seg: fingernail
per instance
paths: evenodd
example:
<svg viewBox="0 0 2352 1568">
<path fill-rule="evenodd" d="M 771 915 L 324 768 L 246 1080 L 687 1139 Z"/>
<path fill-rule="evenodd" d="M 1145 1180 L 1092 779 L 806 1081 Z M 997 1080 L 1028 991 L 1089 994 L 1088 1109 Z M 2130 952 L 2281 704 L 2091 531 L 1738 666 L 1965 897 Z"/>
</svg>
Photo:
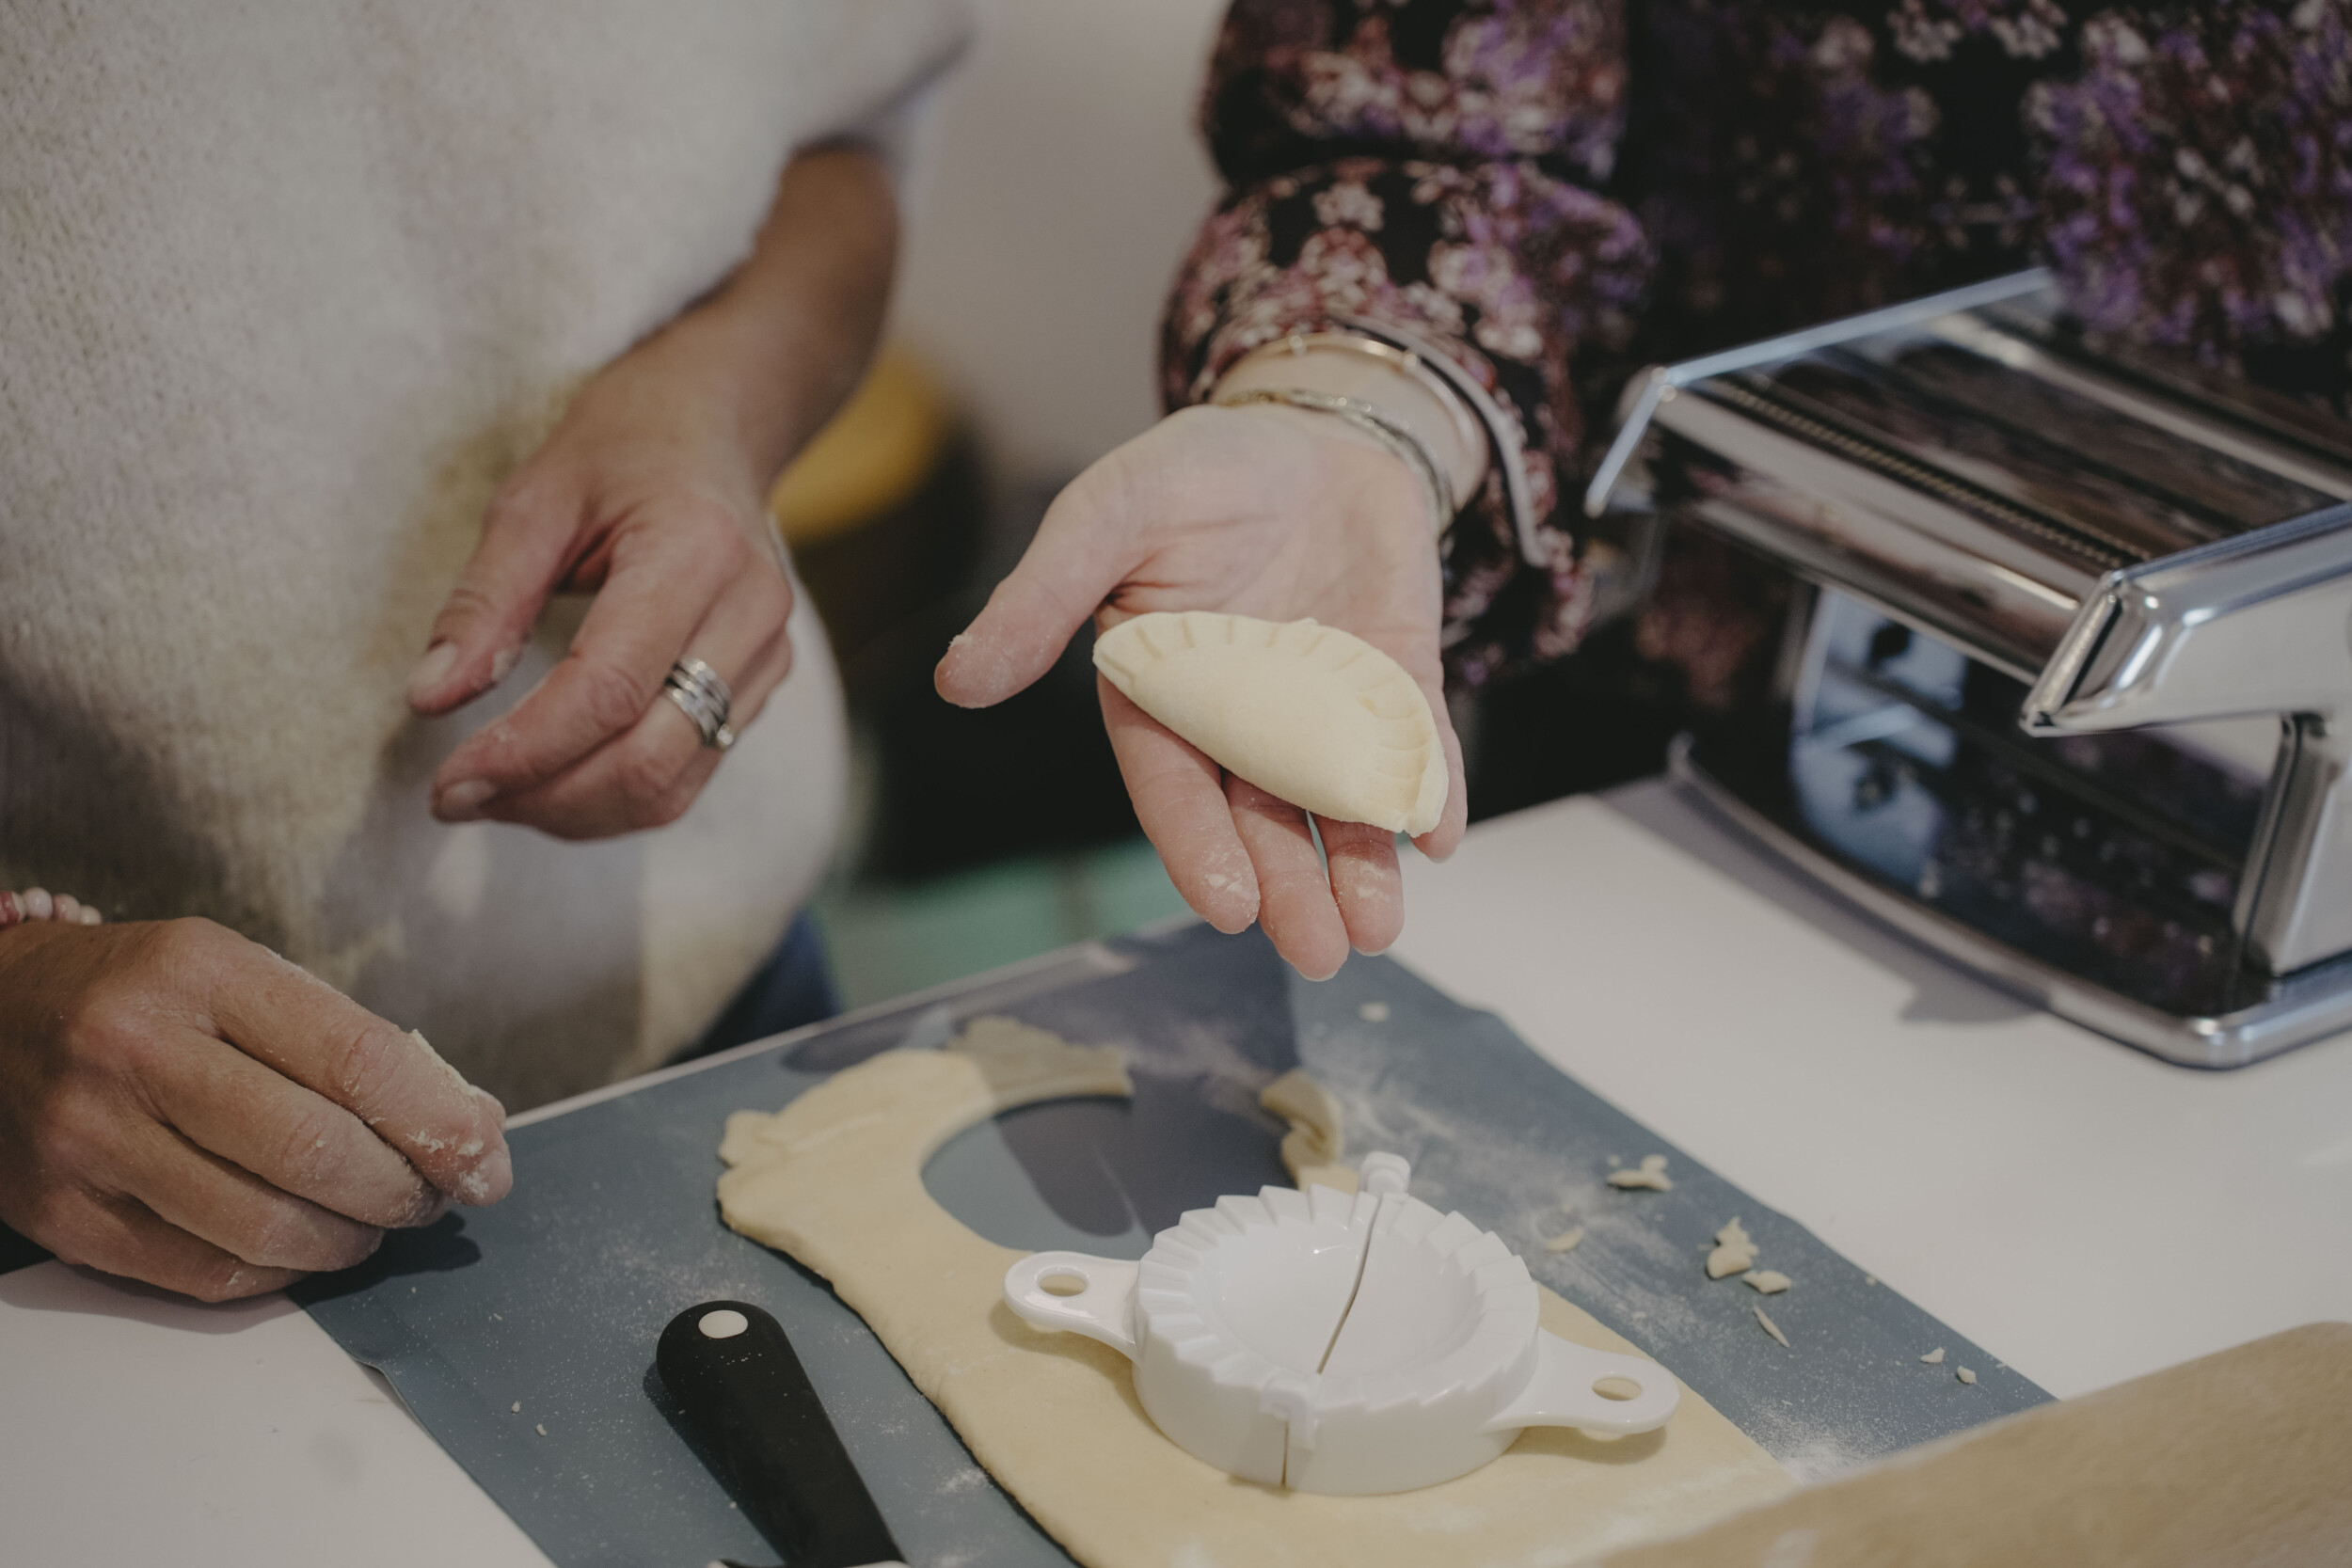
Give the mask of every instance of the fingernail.
<svg viewBox="0 0 2352 1568">
<path fill-rule="evenodd" d="M 510 1152 L 501 1146 L 484 1158 L 471 1169 L 459 1176 L 454 1183 L 454 1195 L 458 1201 L 471 1207 L 485 1206 L 496 1202 L 509 1192 L 512 1186 L 512 1164 Z"/>
<path fill-rule="evenodd" d="M 458 657 L 458 650 L 455 642 L 444 641 L 432 645 L 412 670 L 406 685 L 406 699 L 412 705 L 423 703 L 452 671 Z"/>
<path fill-rule="evenodd" d="M 488 780 L 473 779 L 460 782 L 442 790 L 436 800 L 436 809 L 443 817 L 464 819 L 478 815 L 481 807 L 496 794 L 496 788 Z"/>
</svg>

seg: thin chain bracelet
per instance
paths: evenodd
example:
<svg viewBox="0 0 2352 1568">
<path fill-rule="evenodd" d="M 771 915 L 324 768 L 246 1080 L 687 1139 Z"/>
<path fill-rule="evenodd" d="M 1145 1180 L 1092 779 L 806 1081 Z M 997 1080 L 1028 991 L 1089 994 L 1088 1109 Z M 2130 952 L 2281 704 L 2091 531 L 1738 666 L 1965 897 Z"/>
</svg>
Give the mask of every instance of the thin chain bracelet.
<svg viewBox="0 0 2352 1568">
<path fill-rule="evenodd" d="M 1264 404 L 1281 404 L 1333 416 L 1367 435 L 1414 470 L 1422 483 L 1432 515 L 1434 533 L 1441 537 L 1451 526 L 1456 511 L 1450 477 L 1415 433 L 1383 409 L 1362 400 L 1296 388 L 1252 388 L 1216 398 L 1216 406 L 1231 407 Z"/>
<path fill-rule="evenodd" d="M 1248 366 L 1286 359 L 1297 362 L 1316 354 L 1369 360 L 1414 383 L 1443 410 L 1464 450 L 1485 452 L 1489 444 L 1489 432 L 1460 391 L 1419 355 L 1359 330 L 1296 332 L 1265 343 L 1235 361 L 1228 375 Z"/>
<path fill-rule="evenodd" d="M 0 889 L 0 930 L 25 922 L 44 920 L 66 924 L 94 926 L 103 923 L 103 916 L 95 907 L 82 903 L 71 895 L 53 895 L 43 889 L 34 888 L 21 893 Z"/>
</svg>

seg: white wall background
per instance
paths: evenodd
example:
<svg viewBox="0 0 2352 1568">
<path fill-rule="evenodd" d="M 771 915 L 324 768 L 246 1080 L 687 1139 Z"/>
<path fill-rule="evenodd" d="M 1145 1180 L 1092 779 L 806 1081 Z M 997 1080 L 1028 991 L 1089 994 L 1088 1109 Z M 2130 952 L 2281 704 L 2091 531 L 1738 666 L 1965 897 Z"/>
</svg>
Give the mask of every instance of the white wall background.
<svg viewBox="0 0 2352 1568">
<path fill-rule="evenodd" d="M 995 0 L 983 6 L 981 39 L 946 90 L 916 182 L 894 331 L 926 357 L 975 417 L 1001 482 L 1019 488 L 1065 478 L 1157 417 L 1153 367 L 1158 312 L 1174 268 L 1216 189 L 1193 123 L 1202 71 L 1224 0 Z"/>
</svg>

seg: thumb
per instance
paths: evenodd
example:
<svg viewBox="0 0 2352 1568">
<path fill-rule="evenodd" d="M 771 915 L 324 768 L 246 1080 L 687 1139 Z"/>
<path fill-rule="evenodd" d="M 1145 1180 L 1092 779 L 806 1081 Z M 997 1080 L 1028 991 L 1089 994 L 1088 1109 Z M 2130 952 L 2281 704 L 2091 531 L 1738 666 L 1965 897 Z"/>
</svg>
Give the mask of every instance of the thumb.
<svg viewBox="0 0 2352 1568">
<path fill-rule="evenodd" d="M 1052 667 L 1076 630 L 1123 580 L 1134 563 L 1134 537 L 1113 522 L 1088 476 L 1081 475 L 1056 499 L 1016 568 L 995 588 L 981 613 L 950 644 L 935 672 L 935 688 L 945 700 L 968 709 L 993 705 L 1028 687 Z"/>
<path fill-rule="evenodd" d="M 435 619 L 426 652 L 410 674 L 405 694 L 412 710 L 428 717 L 451 711 L 502 679 L 513 666 L 550 592 L 567 570 L 578 529 L 579 502 L 568 489 L 524 483 L 503 488 L 486 511 L 483 536 Z"/>
</svg>

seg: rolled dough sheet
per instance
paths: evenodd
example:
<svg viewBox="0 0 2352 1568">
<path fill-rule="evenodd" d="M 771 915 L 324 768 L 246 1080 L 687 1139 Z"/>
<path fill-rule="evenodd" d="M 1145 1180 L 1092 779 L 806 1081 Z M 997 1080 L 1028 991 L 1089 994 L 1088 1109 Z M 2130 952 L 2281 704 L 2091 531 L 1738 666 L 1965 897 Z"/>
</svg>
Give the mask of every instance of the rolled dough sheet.
<svg viewBox="0 0 2352 1568">
<path fill-rule="evenodd" d="M 1794 1488 L 1772 1457 L 1686 1387 L 1678 1413 L 1662 1432 L 1606 1444 L 1560 1429 L 1532 1430 L 1495 1463 L 1439 1487 L 1364 1498 L 1295 1494 L 1240 1481 L 1194 1459 L 1158 1433 L 1134 1397 L 1128 1361 L 1090 1339 L 1033 1332 L 1001 1305 L 1002 1274 L 1022 1254 L 976 1235 L 938 1205 L 921 1181 L 925 1163 L 955 1132 L 1003 1111 L 1049 1099 L 1133 1093 L 1115 1049 L 1076 1047 L 1008 1019 L 977 1019 L 946 1052 L 890 1051 L 843 1071 L 772 1115 L 742 1111 L 728 1118 L 719 1195 L 726 1223 L 824 1275 L 946 1416 L 980 1463 L 1086 1568 L 1363 1568 L 1439 1562 L 1469 1568 L 1553 1568 L 1592 1553 L 1689 1529 Z M 1547 1291 L 1542 1325 L 1578 1343 L 1624 1354 L 1641 1352 Z"/>
</svg>

